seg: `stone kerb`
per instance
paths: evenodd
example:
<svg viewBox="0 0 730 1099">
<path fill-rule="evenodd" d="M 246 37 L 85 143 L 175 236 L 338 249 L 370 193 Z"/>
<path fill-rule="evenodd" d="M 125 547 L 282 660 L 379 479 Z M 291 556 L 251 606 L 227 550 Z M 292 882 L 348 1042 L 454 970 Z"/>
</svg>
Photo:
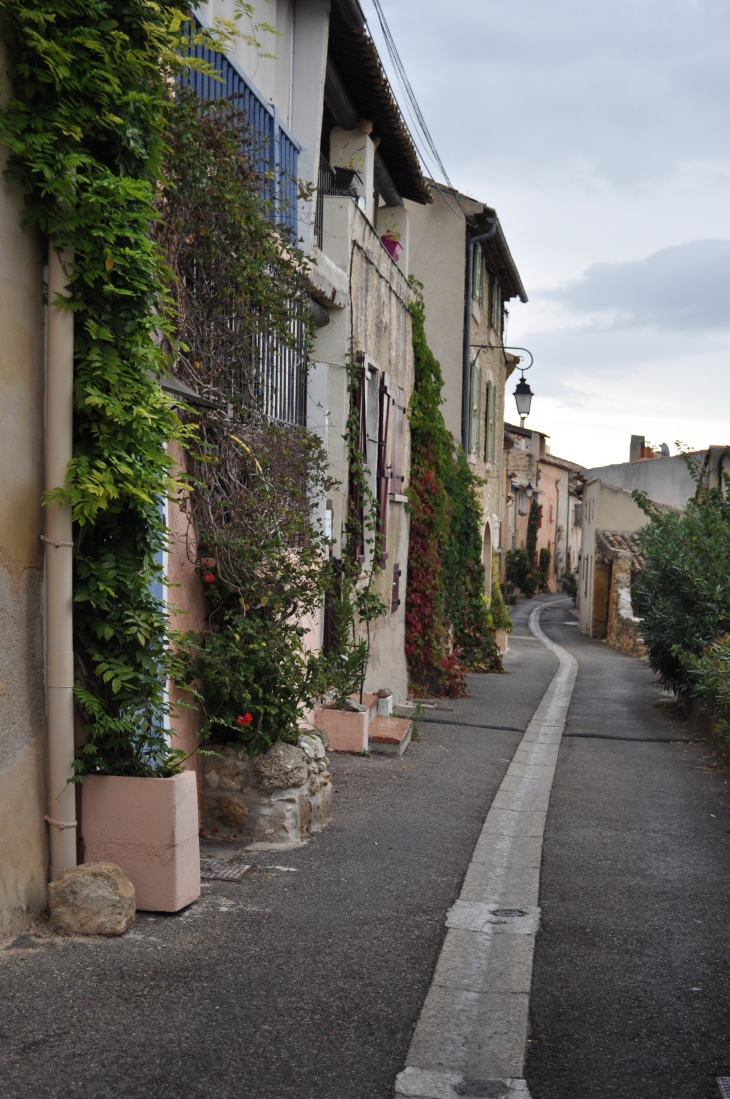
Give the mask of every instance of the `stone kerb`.
<svg viewBox="0 0 730 1099">
<path fill-rule="evenodd" d="M 262 755 L 251 757 L 241 748 L 208 745 L 206 750 L 217 754 L 203 756 L 201 795 L 202 825 L 204 833 L 233 833 L 239 838 L 254 842 L 299 843 L 310 834 L 321 831 L 331 819 L 332 787 L 324 743 L 321 735 L 307 732 L 301 735 L 297 745 L 279 742 Z"/>
</svg>

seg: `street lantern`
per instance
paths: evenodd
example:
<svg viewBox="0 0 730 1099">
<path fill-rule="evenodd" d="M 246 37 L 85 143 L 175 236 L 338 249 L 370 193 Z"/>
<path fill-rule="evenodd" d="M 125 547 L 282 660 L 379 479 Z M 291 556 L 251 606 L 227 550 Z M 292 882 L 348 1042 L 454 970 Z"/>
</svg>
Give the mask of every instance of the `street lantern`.
<svg viewBox="0 0 730 1099">
<path fill-rule="evenodd" d="M 516 387 L 514 393 L 517 409 L 521 419 L 521 425 L 524 424 L 524 420 L 530 414 L 531 403 L 533 394 L 529 385 L 524 378 L 523 373 Z"/>
<path fill-rule="evenodd" d="M 526 488 L 526 495 L 528 499 L 532 498 L 534 494 L 534 489 L 531 483 L 532 482 L 528 482 Z"/>
</svg>

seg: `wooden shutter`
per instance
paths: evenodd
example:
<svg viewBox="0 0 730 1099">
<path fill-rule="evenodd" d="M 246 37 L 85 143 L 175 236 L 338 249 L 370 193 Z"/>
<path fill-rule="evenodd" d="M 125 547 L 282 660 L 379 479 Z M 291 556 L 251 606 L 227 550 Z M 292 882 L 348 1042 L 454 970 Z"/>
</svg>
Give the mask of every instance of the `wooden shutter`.
<svg viewBox="0 0 730 1099">
<path fill-rule="evenodd" d="M 381 374 L 380 392 L 376 493 L 378 506 L 377 531 L 380 555 L 380 567 L 383 568 L 388 555 L 386 551 L 388 504 L 390 485 L 389 452 L 392 398 L 389 391 L 389 376 L 385 373 Z"/>
<path fill-rule="evenodd" d="M 496 388 L 493 383 L 489 381 L 486 388 L 485 442 L 485 446 L 484 455 L 485 461 L 490 463 L 494 461 L 496 449 Z"/>
<path fill-rule="evenodd" d="M 390 492 L 395 494 L 402 493 L 405 479 L 405 457 L 404 453 L 405 441 L 405 421 L 406 411 L 404 390 L 399 386 L 391 386 L 392 405 L 390 412 L 391 419 L 390 438 L 390 477 L 391 483 Z"/>
<path fill-rule="evenodd" d="M 349 472 L 349 493 L 350 499 L 349 530 L 354 558 L 361 563 L 365 561 L 364 500 L 364 495 L 360 478 L 352 468 Z M 356 446 L 360 457 L 361 475 L 365 477 L 367 464 L 367 419 L 366 415 L 367 371 L 365 356 L 358 356 L 357 381 L 353 395 L 353 406 L 357 417 Z"/>
<path fill-rule="evenodd" d="M 470 453 L 479 453 L 479 443 L 481 423 L 482 397 L 482 375 L 481 366 L 478 361 L 472 365 L 471 374 L 471 379 L 469 439 L 468 444 Z"/>
<path fill-rule="evenodd" d="M 395 613 L 400 605 L 400 586 L 401 570 L 400 565 L 396 563 L 393 569 L 393 573 L 391 599 L 391 613 Z"/>
</svg>

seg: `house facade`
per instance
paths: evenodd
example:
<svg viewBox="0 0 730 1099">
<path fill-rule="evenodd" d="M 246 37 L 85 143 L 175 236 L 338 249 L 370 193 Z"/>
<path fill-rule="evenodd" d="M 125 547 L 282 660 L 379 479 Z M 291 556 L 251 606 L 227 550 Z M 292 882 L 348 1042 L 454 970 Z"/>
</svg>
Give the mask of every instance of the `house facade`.
<svg viewBox="0 0 730 1099">
<path fill-rule="evenodd" d="M 445 422 L 456 443 L 462 445 L 472 471 L 481 479 L 482 541 L 486 592 L 491 593 L 492 551 L 503 551 L 503 450 L 506 383 L 520 359 L 503 348 L 505 306 L 511 299 L 528 300 L 495 210 L 459 192 L 430 181 L 433 203 L 425 207 L 406 202 L 409 219 L 409 270 L 422 285 L 429 346 L 440 363 L 444 382 L 442 410 Z"/>
</svg>

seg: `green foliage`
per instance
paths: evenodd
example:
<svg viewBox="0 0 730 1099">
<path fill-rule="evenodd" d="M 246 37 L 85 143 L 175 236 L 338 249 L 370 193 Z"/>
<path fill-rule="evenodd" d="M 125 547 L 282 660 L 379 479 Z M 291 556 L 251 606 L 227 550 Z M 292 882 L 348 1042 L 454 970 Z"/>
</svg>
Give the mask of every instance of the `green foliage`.
<svg viewBox="0 0 730 1099">
<path fill-rule="evenodd" d="M 564 593 L 575 600 L 577 596 L 577 577 L 575 573 L 566 573 L 561 578 L 561 585 Z"/>
<path fill-rule="evenodd" d="M 551 558 L 551 550 L 542 547 L 539 551 L 539 562 L 538 566 L 539 580 L 540 587 L 543 591 L 547 591 L 549 587 L 549 582 Z"/>
<path fill-rule="evenodd" d="M 416 371 L 414 391 L 409 411 L 411 435 L 411 477 L 409 493 L 411 517 L 406 614 L 406 652 L 414 690 L 454 696 L 465 694 L 465 670 L 501 670 L 501 664 L 492 636 L 484 591 L 484 572 L 481 560 L 481 516 L 478 498 L 479 481 L 472 475 L 462 451 L 456 452 L 441 412 L 443 374 L 426 341 L 424 303 L 417 284 L 413 283 L 417 295 L 411 307 Z"/>
<path fill-rule="evenodd" d="M 455 646 L 469 671 L 501 671 L 501 661 L 490 627 L 488 608 L 485 595 L 481 508 L 478 497 L 478 490 L 482 483 L 471 471 L 462 448 L 454 453 L 452 448 L 449 464 L 444 471 L 444 485 L 451 503 L 451 519 L 449 537 L 443 551 L 444 572 L 447 616 L 453 626 Z"/>
<path fill-rule="evenodd" d="M 506 605 L 500 581 L 500 561 L 498 551 L 492 550 L 492 582 L 491 599 L 489 609 L 489 624 L 493 630 L 504 630 L 510 633 L 514 627 Z"/>
<path fill-rule="evenodd" d="M 714 730 L 725 743 L 730 745 L 730 634 L 724 634 L 707 645 L 700 656 L 690 655 L 686 657 L 685 666 L 692 693 L 698 696 L 713 719 Z"/>
<path fill-rule="evenodd" d="M 163 731 L 163 686 L 169 664 L 164 609 L 150 591 L 166 536 L 159 502 L 175 490 L 165 444 L 187 437 L 162 394 L 157 380 L 168 365 L 158 336 L 170 332 L 170 300 L 166 292 L 167 270 L 149 231 L 162 150 L 169 75 L 181 62 L 183 15 L 170 3 L 132 0 L 4 0 L 1 25 L 13 90 L 0 114 L 0 138 L 10 151 L 6 176 L 22 185 L 26 198 L 24 221 L 66 252 L 70 299 L 75 318 L 74 451 L 67 478 L 75 528 L 75 648 L 77 660 L 77 705 L 83 721 L 86 741 L 75 764 L 78 773 L 167 774 L 179 767 L 179 756 L 167 749 Z"/>
<path fill-rule="evenodd" d="M 324 687 L 322 657 L 305 650 L 303 643 L 305 631 L 300 625 L 285 631 L 272 627 L 272 618 L 264 610 L 245 615 L 230 597 L 227 608 L 220 613 L 218 630 L 188 635 L 186 643 L 188 673 L 193 682 L 194 695 L 203 712 L 201 739 L 216 744 L 243 745 L 250 754 L 261 754 L 276 741 L 296 742 L 299 732 L 297 724 L 303 706 L 311 706 Z"/>
<path fill-rule="evenodd" d="M 638 533 L 639 548 L 645 560 L 645 568 L 638 578 L 634 594 L 634 610 L 642 618 L 641 631 L 652 667 L 658 674 L 662 685 L 680 693 L 691 693 L 697 689 L 697 675 L 692 672 L 692 660 L 701 657 L 706 645 L 728 632 L 730 625 L 730 505 L 721 492 L 707 487 L 703 471 L 689 456 L 686 461 L 697 483 L 696 497 L 688 502 L 684 512 L 663 513 L 643 494 L 636 491 L 632 495 L 650 520 Z M 725 475 L 725 492 L 730 486 L 730 479 Z"/>
<path fill-rule="evenodd" d="M 535 570 L 537 563 L 537 533 L 541 519 L 542 507 L 538 504 L 537 497 L 533 495 L 531 499 L 527 528 L 526 539 L 526 550 L 529 561 L 531 571 Z"/>
</svg>

